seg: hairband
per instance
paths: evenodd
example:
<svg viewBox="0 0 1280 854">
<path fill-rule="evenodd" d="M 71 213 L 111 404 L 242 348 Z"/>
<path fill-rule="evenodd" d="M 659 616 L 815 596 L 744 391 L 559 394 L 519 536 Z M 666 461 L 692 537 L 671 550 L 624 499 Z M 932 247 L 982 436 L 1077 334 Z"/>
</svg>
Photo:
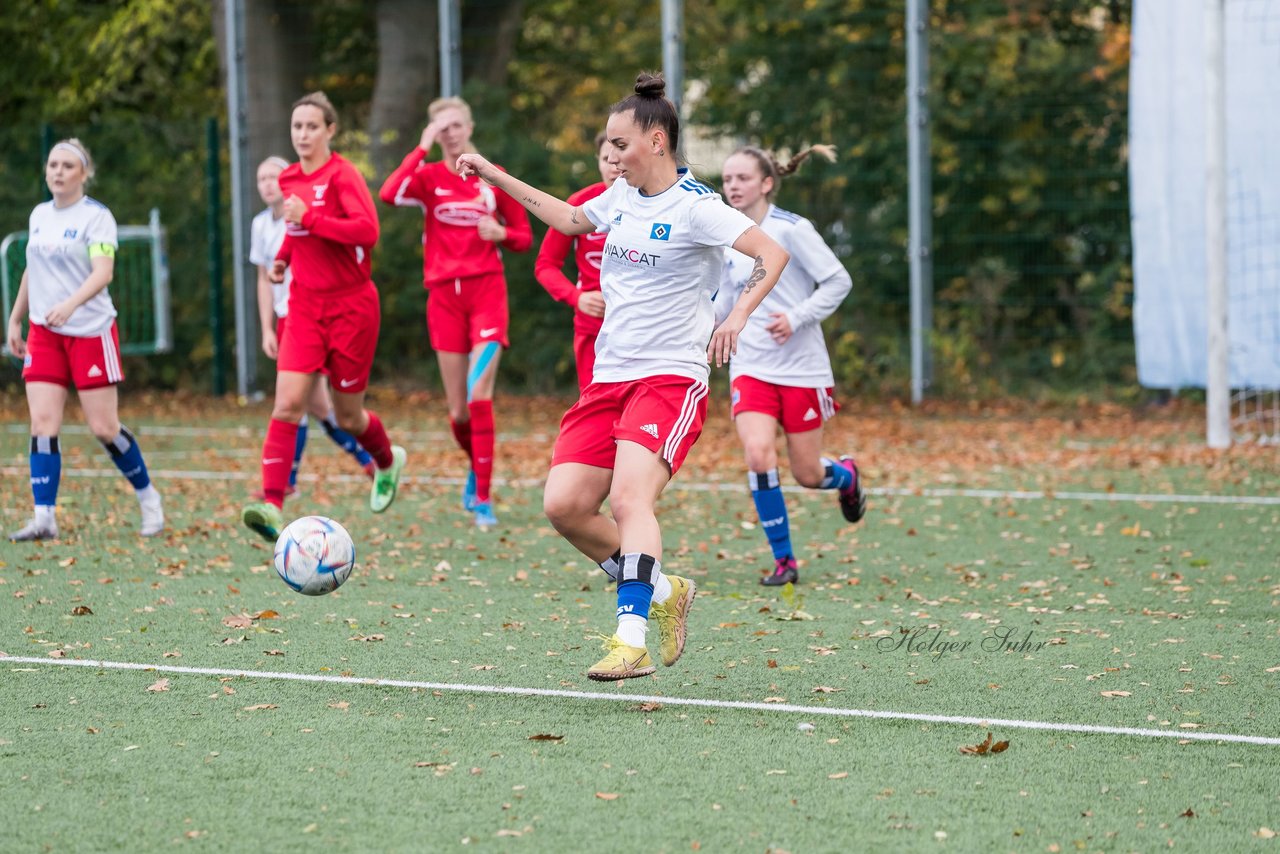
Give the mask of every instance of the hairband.
<svg viewBox="0 0 1280 854">
<path fill-rule="evenodd" d="M 282 169 L 286 168 L 290 165 L 288 161 L 281 157 L 277 156 L 271 156 L 265 159 L 264 163 L 267 163 L 278 166 Z"/>
<path fill-rule="evenodd" d="M 51 152 L 61 149 L 73 152 L 78 158 L 86 169 L 88 168 L 88 159 L 86 153 L 78 147 L 68 142 L 58 142 L 52 147 Z"/>
</svg>

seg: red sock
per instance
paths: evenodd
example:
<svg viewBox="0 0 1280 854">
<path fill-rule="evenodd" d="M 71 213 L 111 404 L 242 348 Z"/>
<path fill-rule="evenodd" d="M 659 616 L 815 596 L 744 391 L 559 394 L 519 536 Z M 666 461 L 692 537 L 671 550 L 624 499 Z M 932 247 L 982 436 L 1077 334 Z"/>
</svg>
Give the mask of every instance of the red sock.
<svg viewBox="0 0 1280 854">
<path fill-rule="evenodd" d="M 456 441 L 460 448 L 467 453 L 469 460 L 473 460 L 474 456 L 472 450 L 472 423 L 470 420 L 462 421 L 455 421 L 450 417 L 450 426 Z"/>
<path fill-rule="evenodd" d="M 394 461 L 388 436 L 378 416 L 373 411 L 367 411 L 368 424 L 364 432 L 356 438 L 359 443 L 373 458 L 378 468 L 384 469 L 390 468 Z"/>
<path fill-rule="evenodd" d="M 261 465 L 263 492 L 265 501 L 281 508 L 291 472 L 299 428 L 298 424 L 279 420 L 272 418 L 269 423 L 267 434 L 264 442 Z"/>
<path fill-rule="evenodd" d="M 470 427 L 473 468 L 476 474 L 476 501 L 483 503 L 490 501 L 490 488 L 493 466 L 495 436 L 493 405 L 491 400 L 471 401 L 468 406 L 471 417 Z"/>
</svg>

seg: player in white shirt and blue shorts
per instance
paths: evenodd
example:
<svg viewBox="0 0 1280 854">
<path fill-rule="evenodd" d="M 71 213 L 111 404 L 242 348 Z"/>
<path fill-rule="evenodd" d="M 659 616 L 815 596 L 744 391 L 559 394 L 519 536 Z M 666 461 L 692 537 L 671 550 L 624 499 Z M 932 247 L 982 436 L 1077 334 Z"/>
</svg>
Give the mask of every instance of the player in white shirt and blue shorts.
<svg viewBox="0 0 1280 854">
<path fill-rule="evenodd" d="M 838 490 L 841 513 L 851 524 L 863 518 L 866 503 L 857 464 L 848 456 L 835 460 L 822 456 L 823 423 L 840 408 L 833 398 L 834 378 L 820 323 L 834 312 L 852 288 L 849 273 L 808 220 L 771 203 L 782 176 L 793 172 L 814 150 L 834 160 L 834 152 L 827 146 L 814 146 L 799 153 L 783 166 L 768 153 L 752 146 L 737 150 L 723 165 L 722 186 L 729 203 L 752 219 L 790 253 L 791 260 L 775 287 L 748 320 L 730 364 L 732 411 L 749 470 L 748 480 L 762 528 L 773 550 L 775 570 L 760 581 L 769 587 L 798 582 L 799 575 L 777 468 L 776 434 L 780 425 L 786 437 L 792 475 L 804 487 Z M 738 251 L 727 252 L 724 285 L 716 300 L 717 314 L 727 314 L 751 273 L 752 260 Z"/>
<path fill-rule="evenodd" d="M 607 309 L 597 341 L 593 380 L 561 422 L 544 495 L 544 511 L 557 530 L 617 581 L 617 631 L 606 643 L 607 655 L 588 670 L 588 678 L 605 681 L 644 676 L 655 671 L 645 642 L 650 614 L 659 620 L 663 664 L 674 665 L 684 650 L 688 615 L 696 590 L 692 581 L 662 572 L 661 534 L 655 515 L 656 501 L 700 433 L 705 416 L 709 362 L 726 363 L 751 312 L 774 284 L 787 262 L 787 253 L 751 221 L 677 164 L 680 122 L 660 76 L 641 74 L 632 95 L 612 106 L 606 128 L 609 159 L 622 174 L 604 193 L 575 208 L 498 169 L 476 153 L 462 154 L 457 163 L 462 174 L 477 174 L 512 196 L 547 224 L 568 236 L 606 230 L 600 283 Z M 732 246 L 756 260 L 739 301 L 716 329 L 712 298 L 720 284 L 726 247 Z M 608 498 L 613 518 L 600 512 Z"/>
<path fill-rule="evenodd" d="M 55 143 L 48 156 L 45 178 L 53 200 L 39 205 L 30 213 L 25 271 L 8 321 L 7 344 L 13 354 L 21 358 L 31 421 L 30 467 L 34 515 L 24 527 L 8 535 L 11 541 L 31 541 L 57 538 L 56 503 L 61 471 L 59 435 L 70 385 L 75 387 L 89 428 L 136 491 L 141 510 L 140 535 L 153 537 L 165 529 L 161 497 L 151 482 L 136 437 L 119 423 L 117 384 L 123 380 L 115 309 L 106 288 L 112 279 L 118 242 L 116 220 L 105 206 L 85 194 L 85 187 L 95 172 L 88 149 L 74 138 Z M 28 316 L 30 330 L 24 340 L 22 322 Z"/>
<path fill-rule="evenodd" d="M 285 237 L 287 223 L 283 212 L 284 200 L 278 181 L 281 171 L 289 165 L 283 157 L 273 156 L 262 161 L 257 170 L 257 185 L 260 196 L 267 206 L 252 220 L 249 259 L 257 269 L 257 288 L 262 350 L 268 358 L 274 360 L 278 357 L 280 342 L 286 332 L 291 271 L 287 269 L 280 284 L 271 282 L 269 276 L 270 269 Z M 313 385 L 307 412 L 319 419 L 326 434 L 333 442 L 349 454 L 372 480 L 376 467 L 368 452 L 362 448 L 353 436 L 338 426 L 326 375 Z M 300 421 L 286 495 L 295 493 L 298 473 L 307 438 L 308 415 L 304 414 Z"/>
</svg>

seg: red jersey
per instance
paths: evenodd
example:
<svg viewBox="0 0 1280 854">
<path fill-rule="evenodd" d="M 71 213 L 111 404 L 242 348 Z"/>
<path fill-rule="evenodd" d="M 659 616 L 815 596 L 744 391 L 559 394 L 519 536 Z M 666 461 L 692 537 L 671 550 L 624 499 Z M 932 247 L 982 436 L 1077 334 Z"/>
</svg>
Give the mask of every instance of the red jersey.
<svg viewBox="0 0 1280 854">
<path fill-rule="evenodd" d="M 604 318 L 588 316 L 577 310 L 578 296 L 582 291 L 600 291 L 600 269 L 604 244 L 608 234 L 600 231 L 571 236 L 549 228 L 540 249 L 535 264 L 535 276 L 552 297 L 575 308 L 575 330 L 592 334 L 599 333 Z M 570 206 L 576 207 L 603 193 L 609 185 L 601 182 L 577 191 L 566 200 Z M 576 285 L 567 278 L 563 271 L 565 260 L 572 247 L 579 276 Z"/>
<path fill-rule="evenodd" d="M 481 181 L 477 176 L 461 177 L 451 172 L 442 161 L 424 162 L 426 152 L 417 146 L 385 181 L 379 197 L 391 205 L 422 208 L 424 215 L 424 284 L 428 289 L 440 282 L 486 274 L 504 273 L 498 245 L 479 236 L 476 224 L 482 216 L 491 215 L 507 228 L 507 237 L 500 245 L 515 252 L 527 251 L 532 245 L 532 230 L 523 206 L 506 193 Z"/>
<path fill-rule="evenodd" d="M 370 192 L 364 179 L 350 162 L 336 153 L 316 171 L 306 175 L 298 163 L 292 164 L 280 173 L 278 181 L 285 199 L 295 194 L 310 205 L 299 225 L 288 224 L 285 237 L 276 257 L 288 263 L 292 271 L 291 298 L 313 294 L 327 294 L 351 290 L 370 283 L 371 251 L 379 236 L 379 223 Z"/>
</svg>

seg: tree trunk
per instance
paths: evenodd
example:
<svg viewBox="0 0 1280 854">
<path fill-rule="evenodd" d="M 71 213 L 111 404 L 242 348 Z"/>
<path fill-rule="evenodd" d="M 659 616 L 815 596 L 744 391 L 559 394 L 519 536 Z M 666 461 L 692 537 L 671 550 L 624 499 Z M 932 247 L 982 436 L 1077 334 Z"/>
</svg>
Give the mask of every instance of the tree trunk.
<svg viewBox="0 0 1280 854">
<path fill-rule="evenodd" d="M 371 101 L 369 127 L 371 159 L 378 177 L 385 177 L 416 142 L 425 123 L 427 104 L 438 92 L 438 21 L 436 3 L 419 0 L 378 0 L 376 9 L 378 54 L 377 75 Z"/>
<path fill-rule="evenodd" d="M 294 160 L 289 133 L 289 114 L 291 104 L 303 95 L 313 49 L 310 14 L 305 5 L 294 0 L 243 0 L 245 43 L 244 69 L 246 97 L 244 107 L 250 171 L 256 170 L 257 164 L 271 154 Z M 225 26 L 225 0 L 215 0 L 214 24 L 219 60 L 225 81 L 228 59 L 228 37 Z"/>
<path fill-rule="evenodd" d="M 463 81 L 465 85 L 475 81 L 496 89 L 504 89 L 508 83 L 508 66 L 515 53 L 524 9 L 524 0 L 498 0 L 483 5 L 482 9 L 471 8 L 471 16 L 464 9 L 463 36 L 465 47 L 463 58 Z"/>
</svg>

